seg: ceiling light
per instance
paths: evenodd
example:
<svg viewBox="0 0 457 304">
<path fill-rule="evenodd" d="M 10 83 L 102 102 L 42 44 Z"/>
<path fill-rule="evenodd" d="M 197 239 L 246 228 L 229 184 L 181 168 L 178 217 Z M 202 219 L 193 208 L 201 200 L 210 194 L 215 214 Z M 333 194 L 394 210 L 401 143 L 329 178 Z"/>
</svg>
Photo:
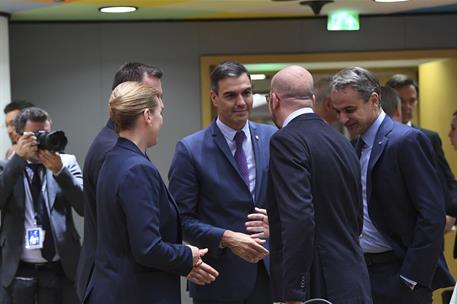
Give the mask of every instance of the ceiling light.
<svg viewBox="0 0 457 304">
<path fill-rule="evenodd" d="M 266 79 L 266 75 L 264 74 L 252 74 L 251 76 L 251 80 L 262 80 Z"/>
<path fill-rule="evenodd" d="M 374 2 L 387 3 L 401 2 L 405 2 L 409 0 L 373 0 Z"/>
<path fill-rule="evenodd" d="M 132 6 L 112 6 L 108 7 L 103 7 L 99 8 L 99 11 L 103 13 L 124 13 L 133 12 L 137 10 L 137 8 Z"/>
</svg>

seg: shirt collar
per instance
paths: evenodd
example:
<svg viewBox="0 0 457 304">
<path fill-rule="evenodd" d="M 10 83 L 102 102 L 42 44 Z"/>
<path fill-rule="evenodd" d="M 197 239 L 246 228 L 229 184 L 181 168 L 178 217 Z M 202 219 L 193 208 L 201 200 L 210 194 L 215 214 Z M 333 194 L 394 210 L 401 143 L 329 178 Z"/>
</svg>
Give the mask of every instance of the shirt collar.
<svg viewBox="0 0 457 304">
<path fill-rule="evenodd" d="M 367 130 L 364 134 L 361 135 L 361 136 L 364 142 L 367 146 L 372 146 L 375 140 L 376 135 L 386 115 L 384 111 L 381 109 L 380 113 L 377 118 Z"/>
<path fill-rule="evenodd" d="M 219 118 L 216 119 L 216 123 L 218 127 L 221 131 L 224 136 L 227 140 L 232 141 L 234 140 L 234 137 L 237 131 L 239 131 L 232 128 L 223 123 Z M 247 120 L 246 123 L 242 129 L 241 130 L 245 133 L 246 139 L 247 140 L 251 139 L 250 138 L 249 124 Z"/>
<path fill-rule="evenodd" d="M 314 113 L 313 109 L 309 107 L 305 107 L 300 109 L 299 109 L 289 114 L 285 120 L 282 127 L 284 128 L 285 127 L 295 118 L 303 114 L 308 113 Z"/>
<path fill-rule="evenodd" d="M 412 127 L 412 123 L 413 122 L 409 121 L 405 124 L 408 125 L 410 127 Z"/>
</svg>

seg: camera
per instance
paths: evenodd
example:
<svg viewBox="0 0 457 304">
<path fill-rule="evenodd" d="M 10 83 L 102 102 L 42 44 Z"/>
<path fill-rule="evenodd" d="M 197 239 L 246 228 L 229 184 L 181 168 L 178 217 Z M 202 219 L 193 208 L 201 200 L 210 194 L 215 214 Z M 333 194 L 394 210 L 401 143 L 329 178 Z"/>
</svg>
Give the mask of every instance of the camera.
<svg viewBox="0 0 457 304">
<path fill-rule="evenodd" d="M 37 139 L 38 143 L 38 149 L 48 150 L 54 152 L 63 152 L 68 142 L 67 138 L 64 132 L 59 130 L 49 132 L 42 130 L 33 133 Z"/>
</svg>

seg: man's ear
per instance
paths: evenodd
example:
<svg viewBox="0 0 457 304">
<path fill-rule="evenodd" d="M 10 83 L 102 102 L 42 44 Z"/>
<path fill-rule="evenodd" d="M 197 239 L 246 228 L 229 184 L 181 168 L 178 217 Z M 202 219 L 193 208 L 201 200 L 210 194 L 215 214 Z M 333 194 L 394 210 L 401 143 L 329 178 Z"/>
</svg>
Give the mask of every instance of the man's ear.
<svg viewBox="0 0 457 304">
<path fill-rule="evenodd" d="M 370 96 L 369 101 L 373 103 L 376 107 L 379 107 L 380 103 L 380 97 L 378 93 L 374 92 L 372 92 Z"/>
<path fill-rule="evenodd" d="M 218 96 L 215 92 L 211 90 L 210 93 L 211 99 L 211 103 L 212 101 L 213 106 L 217 108 L 218 104 L 218 99 L 217 101 Z"/>
</svg>

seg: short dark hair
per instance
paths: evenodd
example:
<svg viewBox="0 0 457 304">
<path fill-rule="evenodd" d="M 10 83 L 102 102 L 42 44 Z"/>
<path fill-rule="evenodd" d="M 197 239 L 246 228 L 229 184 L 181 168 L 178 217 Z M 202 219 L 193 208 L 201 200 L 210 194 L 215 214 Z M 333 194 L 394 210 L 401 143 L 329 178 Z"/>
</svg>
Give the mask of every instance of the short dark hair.
<svg viewBox="0 0 457 304">
<path fill-rule="evenodd" d="M 242 75 L 246 73 L 250 81 L 251 78 L 249 73 L 245 66 L 238 62 L 234 61 L 224 61 L 219 64 L 212 70 L 211 75 L 211 90 L 217 94 L 219 87 L 219 81 L 228 78 L 238 78 Z"/>
<path fill-rule="evenodd" d="M 121 83 L 129 81 L 142 82 L 145 72 L 149 77 L 154 77 L 159 79 L 163 76 L 163 72 L 157 67 L 144 64 L 136 62 L 128 62 L 130 63 L 123 64 L 116 73 L 114 79 L 112 86 L 112 90 Z"/>
<path fill-rule="evenodd" d="M 332 91 L 336 91 L 344 89 L 348 87 L 352 88 L 358 92 L 365 102 L 369 102 L 368 101 L 372 93 L 375 92 L 379 95 L 381 95 L 379 82 L 373 73 L 363 68 L 359 67 L 349 67 L 343 69 L 333 76 L 330 85 Z"/>
<path fill-rule="evenodd" d="M 6 114 L 13 111 L 18 110 L 20 111 L 26 108 L 33 107 L 35 105 L 29 102 L 20 100 L 21 101 L 13 101 L 7 104 L 4 108 L 4 114 Z"/>
<path fill-rule="evenodd" d="M 20 135 L 23 134 L 24 128 L 27 122 L 27 121 L 38 122 L 44 122 L 48 120 L 51 121 L 51 120 L 47 112 L 40 108 L 36 107 L 30 107 L 23 110 L 22 110 L 20 114 L 18 114 L 14 120 L 15 130 L 16 128 L 16 133 Z"/>
<path fill-rule="evenodd" d="M 417 95 L 419 95 L 419 91 L 417 83 L 415 80 L 403 74 L 395 74 L 386 82 L 386 86 L 396 89 L 402 87 L 412 85 L 415 87 Z"/>
<path fill-rule="evenodd" d="M 395 89 L 386 86 L 382 86 L 381 89 L 381 104 L 382 108 L 386 114 L 392 117 L 395 113 L 396 110 L 401 102 L 400 96 L 398 94 Z"/>
</svg>

